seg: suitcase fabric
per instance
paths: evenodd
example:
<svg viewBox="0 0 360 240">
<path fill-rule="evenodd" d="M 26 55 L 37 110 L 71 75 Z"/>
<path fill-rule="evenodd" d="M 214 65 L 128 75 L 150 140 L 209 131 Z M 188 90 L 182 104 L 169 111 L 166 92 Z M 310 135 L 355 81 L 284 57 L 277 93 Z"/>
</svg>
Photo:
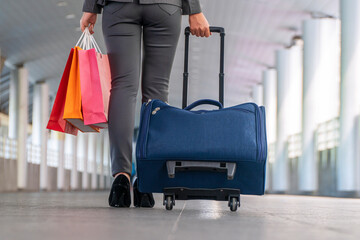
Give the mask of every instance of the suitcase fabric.
<svg viewBox="0 0 360 240">
<path fill-rule="evenodd" d="M 224 29 L 217 27 L 210 27 L 210 31 L 219 32 L 221 36 L 221 44 L 219 84 L 220 88 L 219 95 L 220 101 L 205 99 L 199 100 L 186 107 L 188 78 L 187 72 L 189 31 L 189 26 L 185 30 L 185 61 L 183 101 L 183 108 L 177 108 L 157 99 L 150 100 L 142 104 L 139 131 L 136 147 L 136 159 L 139 190 L 143 192 L 164 192 L 164 189 L 171 188 L 200 189 L 235 189 L 240 190 L 241 194 L 251 194 L 260 195 L 264 194 L 265 178 L 265 170 L 267 154 L 267 144 L 265 124 L 265 110 L 263 106 L 259 107 L 254 103 L 249 102 L 223 109 L 223 99 Z M 219 109 L 207 110 L 191 110 L 203 104 L 215 105 Z M 188 199 L 201 198 L 201 196 L 193 197 Z M 212 199 L 210 196 L 205 199 Z"/>
</svg>

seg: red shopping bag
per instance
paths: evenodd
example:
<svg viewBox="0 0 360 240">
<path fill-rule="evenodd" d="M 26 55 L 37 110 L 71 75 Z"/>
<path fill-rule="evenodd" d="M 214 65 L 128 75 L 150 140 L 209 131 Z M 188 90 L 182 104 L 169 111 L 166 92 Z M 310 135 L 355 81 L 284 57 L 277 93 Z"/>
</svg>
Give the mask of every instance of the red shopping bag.
<svg viewBox="0 0 360 240">
<path fill-rule="evenodd" d="M 82 111 L 85 125 L 92 125 L 96 124 L 96 126 L 105 127 L 107 121 L 104 110 L 104 106 L 102 92 L 102 86 L 100 82 L 100 77 L 97 58 L 95 49 L 94 48 L 87 50 L 78 50 L 79 58 L 80 82 Z"/>
<path fill-rule="evenodd" d="M 58 89 L 54 103 L 52 109 L 48 123 L 46 128 L 48 129 L 57 131 L 71 134 L 76 136 L 78 132 L 78 129 L 73 126 L 63 119 L 63 116 L 66 96 L 67 88 L 69 77 L 71 65 L 73 57 L 74 49 L 71 49 L 60 83 Z"/>
</svg>

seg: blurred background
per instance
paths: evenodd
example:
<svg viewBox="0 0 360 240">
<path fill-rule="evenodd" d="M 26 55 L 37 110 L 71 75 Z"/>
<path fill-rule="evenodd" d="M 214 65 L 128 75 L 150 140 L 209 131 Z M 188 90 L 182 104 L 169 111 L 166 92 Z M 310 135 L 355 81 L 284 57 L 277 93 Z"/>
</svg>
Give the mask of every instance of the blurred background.
<svg viewBox="0 0 360 240">
<path fill-rule="evenodd" d="M 360 197 L 360 118 L 360 1 L 353 0 L 202 0 L 201 4 L 202 10 L 211 26 L 225 27 L 225 108 L 250 101 L 265 106 L 267 122 L 268 158 L 266 188 L 267 193 Z M 79 133 L 77 137 L 47 130 L 46 126 L 69 52 L 82 34 L 78 24 L 82 14 L 82 0 L 14 0 L 10 1 L 0 0 L 0 191 L 5 192 L 23 190 L 27 191 L 88 190 L 106 189 L 111 185 L 108 131 L 102 129 L 100 133 Z M 214 32 L 209 38 L 190 36 L 189 89 L 188 103 L 203 98 L 218 99 L 218 81 L 220 36 Z M 184 34 L 181 34 L 170 80 L 169 104 L 181 108 L 184 47 Z M 103 52 L 106 52 L 101 29 L 101 15 L 98 15 L 94 36 Z M 141 93 L 139 88 L 133 146 L 134 151 L 139 120 Z M 188 27 L 188 16 L 183 16 L 182 28 Z"/>
</svg>

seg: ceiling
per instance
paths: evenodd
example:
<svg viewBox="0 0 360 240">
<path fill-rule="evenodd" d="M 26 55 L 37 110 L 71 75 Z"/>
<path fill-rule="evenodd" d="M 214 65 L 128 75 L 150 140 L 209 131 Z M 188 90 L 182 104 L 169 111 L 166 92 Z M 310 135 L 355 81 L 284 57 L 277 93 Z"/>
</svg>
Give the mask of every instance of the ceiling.
<svg viewBox="0 0 360 240">
<path fill-rule="evenodd" d="M 225 106 L 230 106 L 251 100 L 251 92 L 252 86 L 261 82 L 262 71 L 275 65 L 275 51 L 289 45 L 293 36 L 301 34 L 301 24 L 304 19 L 311 18 L 312 14 L 327 14 L 339 18 L 339 0 L 221 0 L 200 0 L 203 12 L 211 26 L 221 26 L 225 28 Z M 28 69 L 31 83 L 41 80 L 48 81 L 51 95 L 55 96 L 69 51 L 76 43 L 81 33 L 78 27 L 82 8 L 82 0 L 65 0 L 66 6 L 58 6 L 59 0 L 0 0 L 0 46 L 2 55 L 6 57 L 7 61 L 1 75 L 1 110 L 6 113 L 8 103 L 9 67 L 24 64 Z M 189 81 L 189 103 L 201 98 L 218 98 L 219 49 L 220 39 L 216 33 L 208 38 L 203 38 L 191 36 L 190 40 Z M 181 107 L 184 40 L 185 35 L 181 34 L 170 80 L 169 104 Z M 95 29 L 95 38 L 105 53 L 101 28 L 101 16 L 99 16 Z M 183 30 L 188 24 L 188 16 L 183 16 L 182 22 Z M 139 87 L 138 110 L 140 105 L 140 89 Z M 137 113 L 136 124 L 138 124 L 139 114 Z"/>
</svg>

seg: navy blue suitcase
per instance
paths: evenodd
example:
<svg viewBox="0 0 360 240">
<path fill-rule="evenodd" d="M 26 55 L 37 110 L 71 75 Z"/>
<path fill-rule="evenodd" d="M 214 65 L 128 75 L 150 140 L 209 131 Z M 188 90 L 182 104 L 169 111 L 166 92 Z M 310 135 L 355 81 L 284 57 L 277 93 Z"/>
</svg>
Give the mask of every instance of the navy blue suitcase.
<svg viewBox="0 0 360 240">
<path fill-rule="evenodd" d="M 267 154 L 267 144 L 265 122 L 265 110 L 263 106 L 258 106 L 254 103 L 249 102 L 227 108 L 223 108 L 224 74 L 224 29 L 220 27 L 210 27 L 211 32 L 218 32 L 221 37 L 220 49 L 219 101 L 208 99 L 201 99 L 187 106 L 188 70 L 188 55 L 190 28 L 185 27 L 185 55 L 184 70 L 183 101 L 182 109 L 172 106 L 158 99 L 154 99 L 142 104 L 141 111 L 139 131 L 136 147 L 136 161 L 139 192 L 148 192 L 164 193 L 164 204 L 169 211 L 175 204 L 175 199 L 185 200 L 190 199 L 207 199 L 223 201 L 227 201 L 231 210 L 235 212 L 240 204 L 240 194 L 247 194 L 260 195 L 264 194 L 265 182 L 265 170 Z M 203 104 L 210 104 L 219 107 L 219 109 L 209 110 L 192 110 L 193 108 Z"/>
</svg>

